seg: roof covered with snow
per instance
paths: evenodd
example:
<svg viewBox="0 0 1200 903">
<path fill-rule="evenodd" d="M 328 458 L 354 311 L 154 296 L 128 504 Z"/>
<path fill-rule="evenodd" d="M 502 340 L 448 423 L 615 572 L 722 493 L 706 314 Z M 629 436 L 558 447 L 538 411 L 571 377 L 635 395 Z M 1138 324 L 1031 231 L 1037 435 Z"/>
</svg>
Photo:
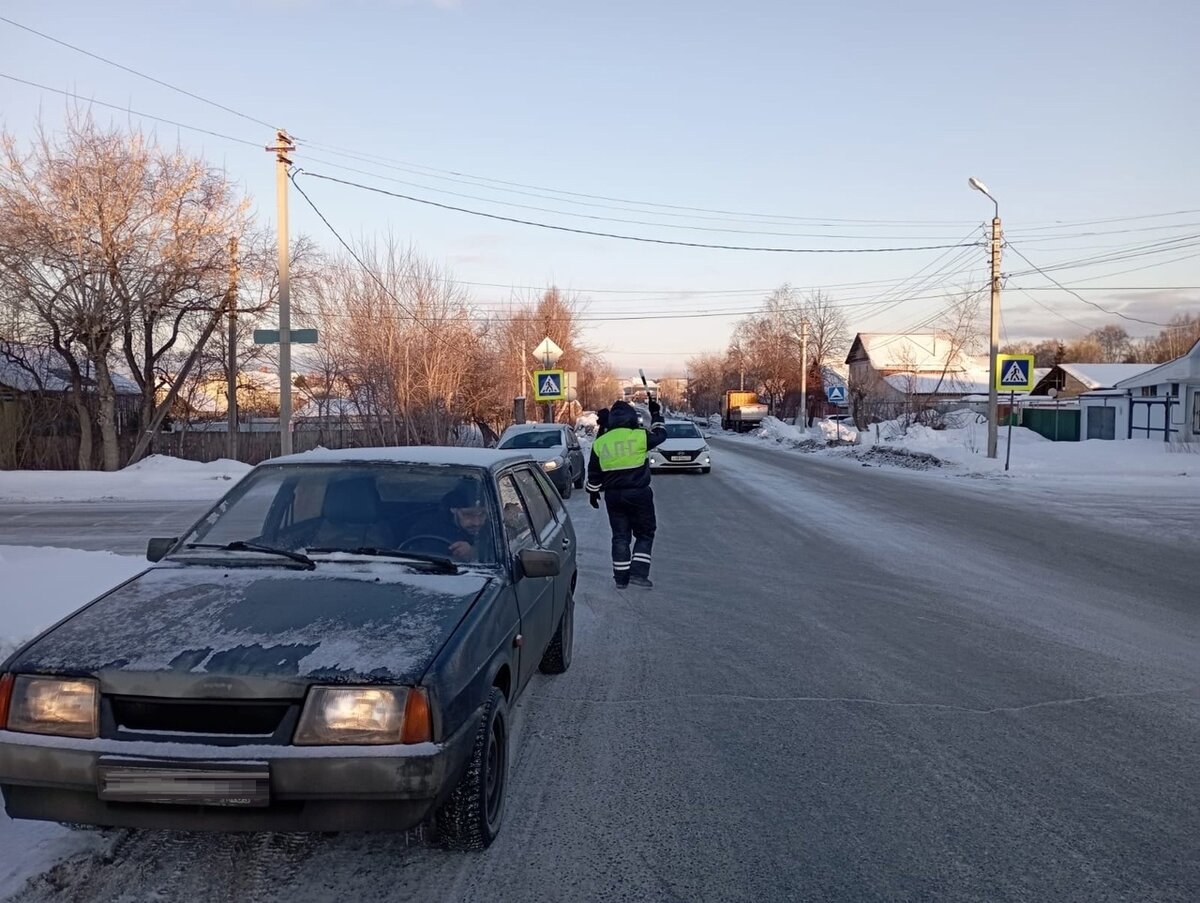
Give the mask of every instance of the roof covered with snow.
<svg viewBox="0 0 1200 903">
<path fill-rule="evenodd" d="M 408 447 L 384 447 L 335 450 L 321 448 L 306 452 L 271 459 L 263 464 L 381 463 L 480 467 L 492 467 L 511 462 L 530 459 L 528 453 L 522 451 L 498 450 L 467 447 L 412 446 Z"/>
<path fill-rule="evenodd" d="M 1133 378 L 1153 368 L 1153 364 L 1093 363 L 1064 363 L 1059 365 L 1060 369 L 1083 384 L 1089 389 L 1111 388 L 1123 380 Z"/>
<path fill-rule="evenodd" d="M 71 389 L 71 373 L 65 361 L 56 351 L 49 347 L 9 343 L 5 343 L 0 349 L 0 385 L 23 392 L 65 392 Z M 132 379 L 117 372 L 111 373 L 117 395 L 141 395 L 141 389 Z M 90 361 L 83 360 L 81 364 L 85 391 L 92 391 L 95 387 Z"/>
<path fill-rule="evenodd" d="M 958 371 L 945 374 L 900 373 L 883 377 L 884 381 L 898 392 L 922 395 L 943 395 L 986 394 L 989 390 L 986 372 L 966 372 Z"/>
<path fill-rule="evenodd" d="M 1179 382 L 1194 383 L 1200 382 L 1200 340 L 1186 354 L 1163 364 L 1150 367 L 1138 374 L 1127 377 L 1115 384 L 1115 388 L 1135 388 L 1163 383 Z"/>
<path fill-rule="evenodd" d="M 968 367 L 976 363 L 970 356 L 955 350 L 949 338 L 932 333 L 891 334 L 887 333 L 859 333 L 852 344 L 846 363 L 867 359 L 873 368 L 882 371 L 927 372 Z"/>
</svg>

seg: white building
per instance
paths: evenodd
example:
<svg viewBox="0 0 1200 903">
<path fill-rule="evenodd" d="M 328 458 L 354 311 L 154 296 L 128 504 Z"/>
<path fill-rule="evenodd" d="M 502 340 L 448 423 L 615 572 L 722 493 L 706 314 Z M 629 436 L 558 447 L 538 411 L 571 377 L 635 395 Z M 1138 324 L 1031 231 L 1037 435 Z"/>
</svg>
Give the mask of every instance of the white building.
<svg viewBox="0 0 1200 903">
<path fill-rule="evenodd" d="M 1200 341 L 1186 355 L 1115 383 L 1112 389 L 1088 392 L 1080 395 L 1081 417 L 1081 438 L 1117 439 L 1148 438 L 1179 442 L 1200 442 Z"/>
</svg>

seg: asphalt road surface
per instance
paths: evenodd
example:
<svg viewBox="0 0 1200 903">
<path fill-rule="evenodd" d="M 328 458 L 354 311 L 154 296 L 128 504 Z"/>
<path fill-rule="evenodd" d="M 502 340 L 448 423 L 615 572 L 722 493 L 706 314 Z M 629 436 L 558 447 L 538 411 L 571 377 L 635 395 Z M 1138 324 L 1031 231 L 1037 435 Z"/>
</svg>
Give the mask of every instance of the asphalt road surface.
<svg viewBox="0 0 1200 903">
<path fill-rule="evenodd" d="M 18 900 L 208 900 L 621 901 L 949 900 L 958 901 L 1194 901 L 1200 899 L 1200 603 L 1196 535 L 1126 534 L 1114 517 L 1059 515 L 1045 491 L 1035 512 L 1020 493 L 716 441 L 717 467 L 710 476 L 672 475 L 655 478 L 661 520 L 652 591 L 618 593 L 609 585 L 606 524 L 579 493 L 569 503 L 580 530 L 583 561 L 573 669 L 559 678 L 537 678 L 518 707 L 507 821 L 498 842 L 483 855 L 445 854 L 412 835 L 177 835 L 112 832 L 102 855 L 66 863 L 34 882 Z"/>
<path fill-rule="evenodd" d="M 145 554 L 148 539 L 153 537 L 178 536 L 210 508 L 212 503 L 200 502 L 142 501 L 97 501 L 91 502 L 0 503 L 0 545 L 47 546 L 94 550 L 105 550 L 134 555 Z"/>
</svg>

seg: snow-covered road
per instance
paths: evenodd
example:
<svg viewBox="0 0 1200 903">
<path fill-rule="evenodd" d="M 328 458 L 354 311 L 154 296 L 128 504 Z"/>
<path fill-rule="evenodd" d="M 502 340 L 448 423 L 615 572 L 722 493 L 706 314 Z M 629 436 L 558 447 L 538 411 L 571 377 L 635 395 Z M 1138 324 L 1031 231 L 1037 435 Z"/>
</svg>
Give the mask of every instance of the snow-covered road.
<svg viewBox="0 0 1200 903">
<path fill-rule="evenodd" d="M 969 481 L 937 479 L 717 440 L 718 466 L 710 476 L 665 475 L 655 479 L 661 523 L 652 594 L 609 588 L 606 522 L 579 493 L 568 503 L 579 527 L 582 564 L 574 665 L 562 678 L 536 678 L 517 711 L 517 740 L 506 826 L 495 846 L 479 856 L 443 853 L 405 836 L 202 836 L 113 833 L 103 854 L 72 860 L 32 883 L 17 900 L 438 900 L 505 901 L 714 900 L 1200 900 L 1200 593 L 1196 591 L 1197 528 L 1183 507 L 1153 536 L 1155 508 L 1121 499 L 1089 500 L 1041 487 L 1024 495 Z"/>
</svg>

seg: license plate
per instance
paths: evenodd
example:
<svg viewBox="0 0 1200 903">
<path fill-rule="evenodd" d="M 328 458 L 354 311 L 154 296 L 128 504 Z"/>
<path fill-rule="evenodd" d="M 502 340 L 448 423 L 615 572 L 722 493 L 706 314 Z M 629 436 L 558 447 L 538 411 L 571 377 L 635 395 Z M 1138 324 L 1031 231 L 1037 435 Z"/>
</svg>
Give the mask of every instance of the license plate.
<svg viewBox="0 0 1200 903">
<path fill-rule="evenodd" d="M 97 770 L 99 798 L 107 801 L 231 807 L 263 807 L 270 804 L 269 766 L 265 763 L 226 764 L 126 763 L 101 761 Z"/>
<path fill-rule="evenodd" d="M 690 456 L 685 454 L 678 454 L 670 456 L 672 461 L 679 461 L 679 462 L 691 460 Z"/>
</svg>

